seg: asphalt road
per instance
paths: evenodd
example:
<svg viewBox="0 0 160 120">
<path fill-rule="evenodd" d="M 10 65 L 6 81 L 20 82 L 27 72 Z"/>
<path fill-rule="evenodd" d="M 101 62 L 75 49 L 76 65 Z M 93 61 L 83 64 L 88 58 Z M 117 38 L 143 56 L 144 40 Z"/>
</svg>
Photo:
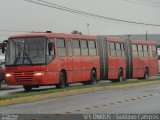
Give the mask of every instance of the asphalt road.
<svg viewBox="0 0 160 120">
<path fill-rule="evenodd" d="M 0 90 L 0 96 L 9 95 L 13 94 L 20 93 L 24 92 L 24 90 L 22 86 L 7 86 L 6 84 L 2 84 L 2 88 Z M 40 91 L 44 90 L 53 89 L 56 87 L 54 86 L 40 86 L 40 88 L 33 88 L 33 91 Z M 104 83 L 108 83 L 111 81 L 105 80 L 101 81 L 98 82 L 103 84 Z M 74 86 L 83 85 L 80 83 L 73 83 L 75 84 L 71 84 L 70 86 Z M 160 75 L 155 76 L 148 78 L 151 79 L 160 78 Z M 132 80 L 134 79 L 129 79 Z"/>
<path fill-rule="evenodd" d="M 37 114 L 61 114 L 68 113 L 66 114 L 77 113 L 128 113 L 160 113 L 160 84 L 148 86 L 139 87 L 113 90 L 99 91 L 91 93 L 75 95 L 71 96 L 57 98 L 40 101 L 33 102 L 20 104 L 6 106 L 4 107 L 0 107 L 0 113 L 12 113 L 16 114 L 21 113 L 30 114 L 28 113 Z"/>
</svg>

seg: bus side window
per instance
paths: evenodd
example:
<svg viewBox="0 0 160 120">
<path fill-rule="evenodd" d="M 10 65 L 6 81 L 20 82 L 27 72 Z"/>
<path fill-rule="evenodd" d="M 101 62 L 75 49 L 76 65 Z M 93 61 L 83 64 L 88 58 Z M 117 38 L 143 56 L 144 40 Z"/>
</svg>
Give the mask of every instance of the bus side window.
<svg viewBox="0 0 160 120">
<path fill-rule="evenodd" d="M 153 57 L 157 56 L 157 50 L 155 45 L 152 45 L 152 53 Z"/>
<path fill-rule="evenodd" d="M 152 50 L 152 46 L 149 46 L 149 53 L 150 57 L 153 57 Z"/>
<path fill-rule="evenodd" d="M 55 51 L 54 40 L 55 39 L 52 38 L 48 39 L 47 44 L 47 63 L 48 63 L 53 59 L 55 55 Z"/>
<path fill-rule="evenodd" d="M 88 56 L 89 55 L 89 51 L 88 47 L 87 40 L 83 40 L 85 39 L 81 40 L 80 39 L 81 47 L 81 52 L 82 56 Z"/>
<path fill-rule="evenodd" d="M 73 38 L 72 43 L 74 54 L 74 56 L 80 56 L 81 55 L 80 51 L 80 47 L 79 40 L 78 39 L 74 39 Z"/>
<path fill-rule="evenodd" d="M 139 57 L 143 57 L 144 56 L 143 53 L 143 46 L 142 45 L 138 45 L 138 49 Z"/>
<path fill-rule="evenodd" d="M 132 55 L 134 58 L 138 57 L 138 52 L 137 45 L 136 44 L 132 44 Z"/>
<path fill-rule="evenodd" d="M 118 57 L 122 56 L 121 53 L 121 48 L 120 43 L 116 43 L 116 50 L 117 56 L 120 56 Z"/>
<path fill-rule="evenodd" d="M 58 55 L 59 56 L 66 56 L 66 50 L 65 45 L 66 47 L 65 42 L 65 40 L 60 38 L 58 38 L 57 41 Z"/>
<path fill-rule="evenodd" d="M 122 56 L 125 56 L 124 51 L 124 44 L 122 42 L 121 45 Z"/>
<path fill-rule="evenodd" d="M 148 57 L 148 46 L 147 45 L 143 45 L 144 55 L 144 57 Z"/>
<path fill-rule="evenodd" d="M 92 56 L 96 56 L 97 55 L 96 50 L 96 44 L 95 40 L 90 40 L 88 41 L 89 55 Z"/>
<path fill-rule="evenodd" d="M 68 52 L 68 56 L 72 56 L 72 51 L 71 40 L 67 40 Z"/>
<path fill-rule="evenodd" d="M 114 42 L 110 42 L 109 46 L 110 44 L 110 56 L 116 56 L 116 54 L 115 43 Z"/>
</svg>

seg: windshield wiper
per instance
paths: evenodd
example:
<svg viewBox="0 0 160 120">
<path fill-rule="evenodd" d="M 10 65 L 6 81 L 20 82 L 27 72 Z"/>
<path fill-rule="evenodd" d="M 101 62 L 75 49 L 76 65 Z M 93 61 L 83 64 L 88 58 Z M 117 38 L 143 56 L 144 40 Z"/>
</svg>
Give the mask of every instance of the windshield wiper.
<svg viewBox="0 0 160 120">
<path fill-rule="evenodd" d="M 26 64 L 30 64 L 28 63 L 32 64 L 32 62 L 29 56 L 27 55 L 25 45 L 24 43 L 24 50 L 23 63 Z"/>
<path fill-rule="evenodd" d="M 15 59 L 13 65 L 16 65 L 17 62 L 20 57 L 22 51 L 19 50 L 18 52 L 18 56 L 15 56 Z"/>
</svg>

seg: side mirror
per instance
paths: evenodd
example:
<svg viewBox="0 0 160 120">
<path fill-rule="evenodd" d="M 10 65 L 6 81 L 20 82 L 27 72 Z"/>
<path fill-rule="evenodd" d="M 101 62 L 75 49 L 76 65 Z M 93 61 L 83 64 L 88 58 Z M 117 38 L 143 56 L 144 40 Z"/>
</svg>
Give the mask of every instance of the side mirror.
<svg viewBox="0 0 160 120">
<path fill-rule="evenodd" d="M 8 40 L 4 40 L 3 42 L 2 49 L 2 53 L 5 53 L 6 47 L 7 42 L 8 44 Z"/>
<path fill-rule="evenodd" d="M 5 53 L 5 48 L 6 47 L 2 46 L 2 53 Z"/>
<path fill-rule="evenodd" d="M 52 49 L 53 51 L 53 44 L 54 43 L 50 42 L 48 44 L 48 52 L 50 56 L 51 54 Z"/>
<path fill-rule="evenodd" d="M 52 51 L 53 49 L 53 44 L 54 43 L 50 42 L 49 41 L 48 46 L 49 51 Z"/>
</svg>

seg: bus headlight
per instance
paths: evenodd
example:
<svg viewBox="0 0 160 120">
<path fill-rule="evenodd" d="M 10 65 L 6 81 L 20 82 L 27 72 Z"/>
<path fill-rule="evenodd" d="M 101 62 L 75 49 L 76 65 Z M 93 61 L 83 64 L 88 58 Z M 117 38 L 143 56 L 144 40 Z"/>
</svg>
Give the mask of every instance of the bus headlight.
<svg viewBox="0 0 160 120">
<path fill-rule="evenodd" d="M 38 72 L 33 75 L 37 76 L 41 76 L 45 74 L 42 72 Z"/>
<path fill-rule="evenodd" d="M 4 76 L 9 77 L 11 77 L 13 75 L 9 73 L 5 73 L 7 74 Z"/>
</svg>

